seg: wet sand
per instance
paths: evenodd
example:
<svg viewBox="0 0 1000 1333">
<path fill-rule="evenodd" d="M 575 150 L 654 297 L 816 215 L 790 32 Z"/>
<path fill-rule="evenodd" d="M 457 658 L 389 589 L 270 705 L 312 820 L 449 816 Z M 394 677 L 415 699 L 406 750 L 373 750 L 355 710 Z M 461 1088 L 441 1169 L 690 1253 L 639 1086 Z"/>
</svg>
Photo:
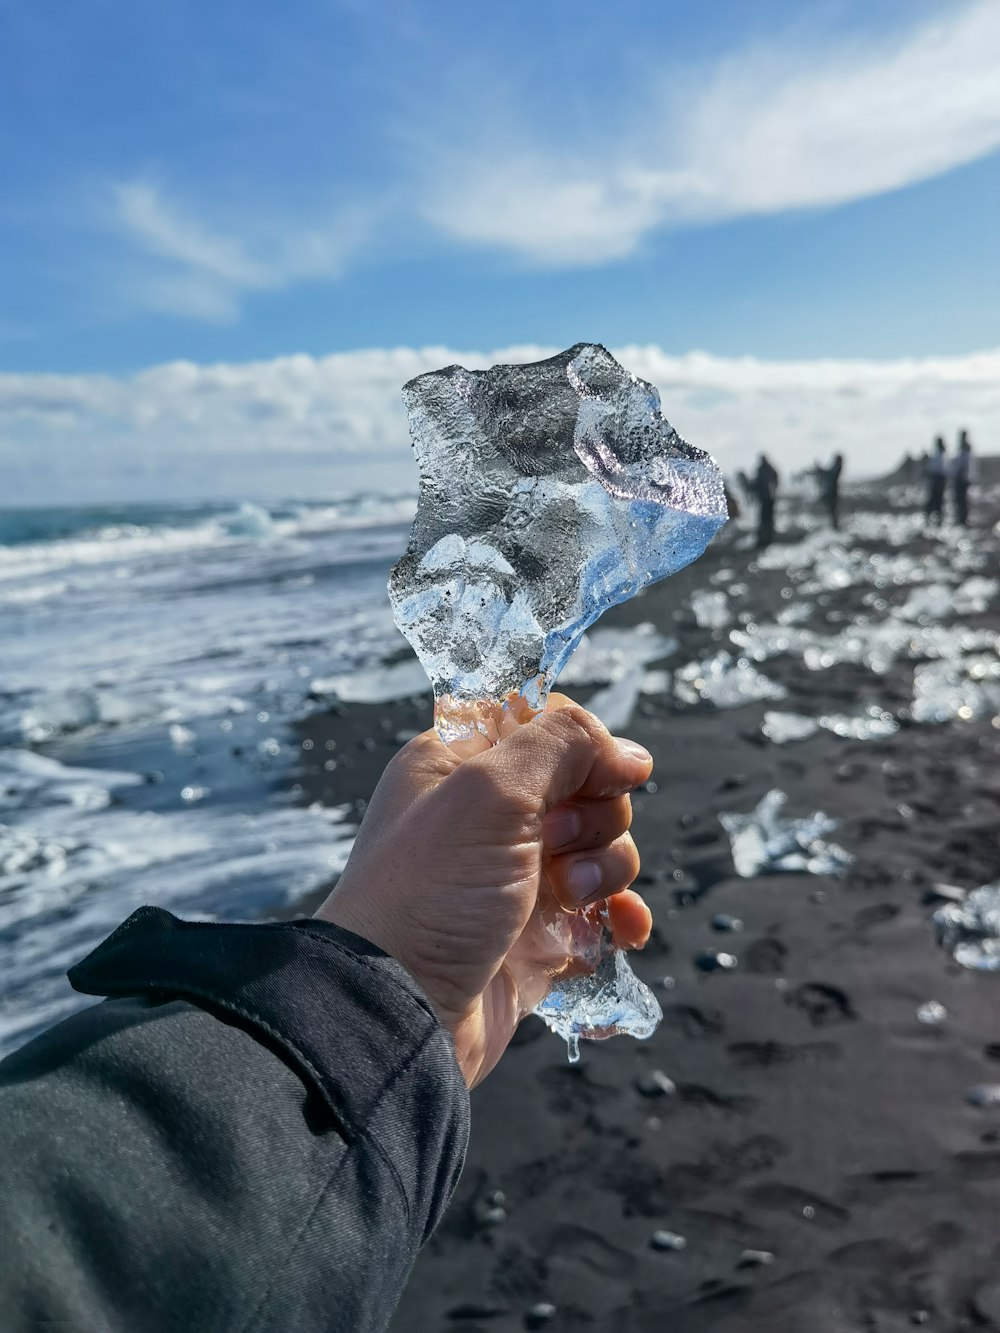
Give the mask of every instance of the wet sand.
<svg viewBox="0 0 1000 1333">
<path fill-rule="evenodd" d="M 653 751 L 655 789 L 636 793 L 634 832 L 644 861 L 639 883 L 655 914 L 654 936 L 634 965 L 662 999 L 665 1020 L 651 1040 L 586 1044 L 580 1065 L 568 1066 L 562 1044 L 529 1018 L 495 1074 L 473 1094 L 473 1129 L 466 1171 L 448 1215 L 420 1258 L 393 1324 L 394 1333 L 507 1333 L 527 1327 L 643 1333 L 729 1330 L 806 1331 L 1000 1328 L 1000 1109 L 975 1108 L 964 1099 L 971 1086 L 1000 1081 L 1000 977 L 961 970 L 935 944 L 930 918 L 939 881 L 971 888 L 1000 875 L 1000 733 L 987 719 L 936 726 L 906 725 L 914 664 L 902 661 L 883 677 L 853 663 L 810 672 L 798 657 L 784 655 L 759 668 L 790 691 L 787 701 L 725 710 L 644 695 L 628 732 Z M 362 803 L 402 737 L 428 724 L 429 701 L 351 707 L 304 723 L 303 799 Z M 857 858 L 844 880 L 789 873 L 744 880 L 735 875 L 719 812 L 749 810 L 775 785 L 787 792 L 792 816 L 824 810 L 842 821 L 834 838 Z M 728 630 L 699 629 L 684 607 L 691 592 L 723 566 L 753 585 L 753 607 L 781 607 L 782 571 L 747 574 L 748 552 L 721 543 L 699 565 L 605 617 L 604 624 L 650 622 L 683 640 L 676 665 L 728 646 Z M 903 716 L 902 729 L 888 740 L 855 743 L 824 732 L 800 743 L 773 746 L 759 732 L 764 709 L 850 712 L 873 701 Z M 811 624 L 834 629 L 864 613 L 862 586 L 820 595 Z M 736 954 L 736 969 L 703 973 L 694 960 L 707 948 Z M 944 1023 L 921 1024 L 916 1009 L 932 999 L 947 1007 Z M 645 1076 L 658 1069 L 674 1081 L 675 1091 L 651 1096 Z M 684 1236 L 683 1249 L 655 1249 L 650 1238 L 660 1229 Z M 712 929 L 718 913 L 743 921 L 738 933 Z M 997 628 L 996 608 L 965 623 Z M 529 1313 L 539 1301 L 557 1307 L 551 1319 Z"/>
</svg>

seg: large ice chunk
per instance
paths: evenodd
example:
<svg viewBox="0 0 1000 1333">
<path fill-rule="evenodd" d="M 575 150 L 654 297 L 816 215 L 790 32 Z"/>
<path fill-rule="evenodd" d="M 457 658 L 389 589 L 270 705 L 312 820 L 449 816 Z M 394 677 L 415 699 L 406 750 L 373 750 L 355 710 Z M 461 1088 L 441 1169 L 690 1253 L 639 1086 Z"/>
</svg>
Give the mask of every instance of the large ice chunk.
<svg viewBox="0 0 1000 1333">
<path fill-rule="evenodd" d="M 765 795 L 750 813 L 722 813 L 718 818 L 730 836 L 733 861 L 737 874 L 748 878 L 769 873 L 794 872 L 822 875 L 842 875 L 853 862 L 853 857 L 841 847 L 826 841 L 826 835 L 836 829 L 838 822 L 819 811 L 804 819 L 784 819 L 779 814 L 788 799 L 785 793 L 775 788 Z"/>
<path fill-rule="evenodd" d="M 548 691 L 586 629 L 604 610 L 696 559 L 727 517 L 722 476 L 712 458 L 683 441 L 661 415 L 657 390 L 625 371 L 603 347 L 582 343 L 546 361 L 474 371 L 455 366 L 420 376 L 403 388 L 420 480 L 418 507 L 406 552 L 390 574 L 389 592 L 397 623 L 413 646 L 434 687 L 437 732 L 447 742 L 468 748 L 493 743 L 544 706 Z M 564 914 L 553 903 L 540 905 L 545 933 L 561 948 L 563 962 L 552 970 L 550 991 L 536 1010 L 568 1043 L 574 1059 L 579 1037 L 650 1036 L 660 1016 L 659 1004 L 612 945 L 600 912 Z M 610 678 L 616 693 L 602 704 L 610 721 L 627 715 L 643 682 L 639 672 Z"/>
<path fill-rule="evenodd" d="M 476 731 L 496 741 L 495 719 L 477 705 L 487 700 L 502 706 L 517 695 L 536 710 L 583 633 L 604 610 L 695 560 L 727 518 L 722 476 L 710 456 L 684 442 L 663 417 L 655 388 L 625 371 L 602 346 L 580 344 L 546 361 L 477 372 L 454 366 L 417 377 L 403 391 L 421 480 L 418 507 L 407 550 L 390 575 L 389 592 L 398 625 L 412 644 L 434 687 L 438 729 L 446 741 Z"/>
</svg>

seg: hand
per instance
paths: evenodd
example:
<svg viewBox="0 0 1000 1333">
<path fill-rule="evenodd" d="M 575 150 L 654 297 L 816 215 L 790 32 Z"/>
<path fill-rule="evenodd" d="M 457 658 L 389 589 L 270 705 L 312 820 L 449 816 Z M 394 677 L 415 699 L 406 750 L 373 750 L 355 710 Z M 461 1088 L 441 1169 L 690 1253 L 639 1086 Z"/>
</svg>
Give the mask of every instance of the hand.
<svg viewBox="0 0 1000 1333">
<path fill-rule="evenodd" d="M 605 898 L 616 945 L 642 948 L 651 932 L 651 915 L 641 897 L 627 889 L 640 869 L 638 854 L 628 831 L 632 819 L 629 791 L 649 778 L 653 760 L 641 746 L 612 737 L 597 718 L 562 695 L 554 695 L 545 711 L 494 747 L 463 761 L 430 730 L 410 742 L 390 761 L 371 800 L 347 866 L 336 887 L 316 915 L 359 934 L 392 955 L 411 972 L 454 1041 L 459 1064 L 470 1089 L 496 1065 L 519 1022 L 547 992 L 551 975 L 568 961 L 534 954 L 525 944 L 541 934 L 538 920 L 546 910 L 574 911 Z"/>
</svg>

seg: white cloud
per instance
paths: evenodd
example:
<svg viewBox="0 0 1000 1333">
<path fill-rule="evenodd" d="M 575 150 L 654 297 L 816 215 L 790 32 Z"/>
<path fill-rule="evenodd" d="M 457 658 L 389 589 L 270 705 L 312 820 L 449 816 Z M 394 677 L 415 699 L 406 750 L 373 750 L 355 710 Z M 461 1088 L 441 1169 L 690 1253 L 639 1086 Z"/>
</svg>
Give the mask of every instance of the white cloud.
<svg viewBox="0 0 1000 1333">
<path fill-rule="evenodd" d="M 424 216 L 441 231 L 467 242 L 494 245 L 546 266 L 597 263 L 628 256 L 653 229 L 850 202 L 924 180 L 987 154 L 1000 146 L 999 4 L 994 0 L 956 5 L 896 43 L 807 51 L 788 45 L 740 52 L 716 68 L 701 87 L 689 88 L 683 76 L 664 68 L 659 77 L 660 87 L 678 86 L 671 97 L 652 87 L 643 110 L 610 141 L 545 143 L 526 135 L 513 139 L 509 128 L 474 133 L 453 153 L 434 153 L 421 204 Z"/>
<path fill-rule="evenodd" d="M 362 490 L 398 493 L 416 486 L 399 390 L 415 374 L 456 362 L 472 367 L 540 358 L 558 349 L 520 346 L 486 353 L 432 348 L 355 351 L 316 359 L 302 354 L 259 363 L 202 365 L 180 362 L 154 367 L 133 376 L 0 374 L 0 462 L 6 502 L 45 503 L 141 499 L 330 495 Z M 922 450 L 934 434 L 968 427 L 981 452 L 1000 451 L 1000 350 L 959 357 L 874 361 L 827 360 L 772 362 L 751 358 L 720 358 L 696 351 L 678 358 L 650 345 L 616 349 L 620 362 L 660 388 L 665 414 L 684 437 L 715 454 L 728 471 L 746 465 L 761 448 L 787 469 L 809 465 L 816 457 L 843 450 L 854 475 L 872 475 L 892 467 L 904 451 Z"/>
<path fill-rule="evenodd" d="M 242 298 L 250 292 L 279 289 L 305 279 L 332 279 L 340 275 L 348 258 L 361 247 L 379 210 L 356 203 L 308 231 L 279 219 L 247 228 L 255 238 L 237 236 L 205 222 L 167 197 L 162 187 L 142 179 L 115 183 L 111 188 L 112 224 L 128 243 L 133 255 L 119 293 L 127 304 L 214 322 L 229 322 L 238 316 Z"/>
</svg>

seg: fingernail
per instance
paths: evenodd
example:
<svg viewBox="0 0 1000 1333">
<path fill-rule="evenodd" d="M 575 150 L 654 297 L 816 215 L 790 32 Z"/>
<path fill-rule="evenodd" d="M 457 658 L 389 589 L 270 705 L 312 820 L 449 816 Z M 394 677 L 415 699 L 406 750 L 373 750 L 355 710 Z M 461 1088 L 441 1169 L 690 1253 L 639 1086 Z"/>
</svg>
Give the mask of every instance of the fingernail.
<svg viewBox="0 0 1000 1333">
<path fill-rule="evenodd" d="M 568 846 L 579 837 L 582 826 L 581 816 L 577 810 L 569 808 L 554 811 L 546 815 L 543 826 L 543 835 L 545 843 L 552 848 Z"/>
<path fill-rule="evenodd" d="M 600 889 L 603 876 L 599 864 L 593 860 L 585 859 L 574 862 L 568 872 L 568 885 L 571 893 L 577 900 L 582 901 L 591 897 Z"/>
<path fill-rule="evenodd" d="M 652 756 L 644 747 L 633 741 L 625 738 L 615 737 L 615 741 L 619 750 L 626 758 L 646 764 L 652 762 Z"/>
</svg>

